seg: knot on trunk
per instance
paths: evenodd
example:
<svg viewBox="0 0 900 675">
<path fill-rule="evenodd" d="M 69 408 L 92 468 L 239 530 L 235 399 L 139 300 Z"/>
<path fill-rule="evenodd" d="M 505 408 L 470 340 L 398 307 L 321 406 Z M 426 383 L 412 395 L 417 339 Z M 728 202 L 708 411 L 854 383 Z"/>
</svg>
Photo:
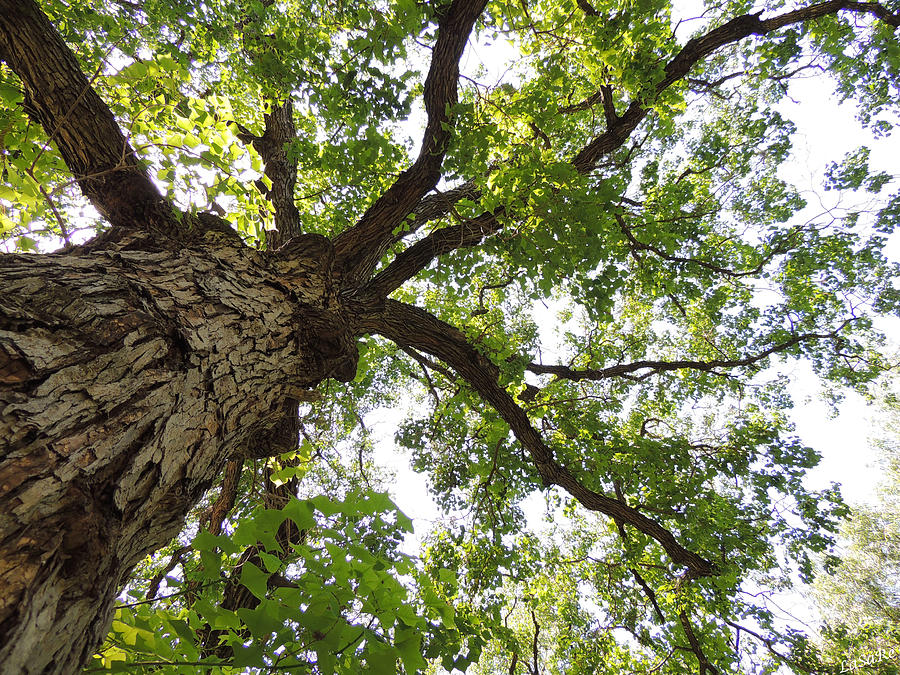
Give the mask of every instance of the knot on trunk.
<svg viewBox="0 0 900 675">
<path fill-rule="evenodd" d="M 297 327 L 302 348 L 314 358 L 318 359 L 322 374 L 321 379 L 332 378 L 342 382 L 351 382 L 356 374 L 359 357 L 355 334 L 350 330 L 347 320 L 341 313 L 325 309 L 306 307 L 302 317 L 302 323 Z"/>
</svg>

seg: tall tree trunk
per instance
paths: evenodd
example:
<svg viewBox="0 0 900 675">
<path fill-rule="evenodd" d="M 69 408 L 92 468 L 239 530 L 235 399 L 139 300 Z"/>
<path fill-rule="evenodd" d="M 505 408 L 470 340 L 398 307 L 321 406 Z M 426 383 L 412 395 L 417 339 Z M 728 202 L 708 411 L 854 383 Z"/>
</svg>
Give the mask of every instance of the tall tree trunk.
<svg viewBox="0 0 900 675">
<path fill-rule="evenodd" d="M 230 458 L 254 451 L 253 442 L 283 416 L 284 400 L 328 377 L 347 380 L 355 374 L 356 350 L 331 285 L 332 246 L 325 238 L 307 235 L 286 246 L 285 255 L 265 258 L 224 233 L 212 231 L 188 245 L 161 244 L 148 235 L 131 234 L 108 247 L 42 256 L 0 256 L 0 513 L 0 670 L 5 673 L 73 672 L 92 654 L 108 630 L 115 596 L 137 561 L 168 542 L 181 528 L 185 515 Z"/>
</svg>

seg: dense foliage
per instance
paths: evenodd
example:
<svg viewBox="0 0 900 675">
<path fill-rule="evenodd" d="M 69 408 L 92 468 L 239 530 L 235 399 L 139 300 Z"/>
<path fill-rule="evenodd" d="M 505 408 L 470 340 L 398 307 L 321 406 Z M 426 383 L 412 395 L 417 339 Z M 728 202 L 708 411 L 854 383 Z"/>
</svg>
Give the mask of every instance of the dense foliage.
<svg viewBox="0 0 900 675">
<path fill-rule="evenodd" d="M 831 548 L 846 508 L 837 489 L 809 490 L 802 478 L 820 456 L 791 433 L 785 364 L 804 359 L 832 386 L 863 388 L 889 366 L 874 318 L 899 312 L 897 268 L 882 251 L 900 216 L 896 178 L 869 168 L 870 148 L 862 147 L 827 168 L 822 191 L 845 191 L 857 208 L 817 213 L 784 177 L 796 126 L 779 107 L 793 78 L 814 74 L 856 105 L 859 121 L 878 139 L 890 135 L 900 93 L 900 3 L 835 2 L 754 4 L 723 0 L 692 8 L 657 0 L 494 0 L 478 15 L 463 58 L 458 95 L 437 112 L 421 104 L 455 70 L 431 67 L 441 31 L 450 32 L 461 2 L 240 0 L 43 0 L 42 5 L 161 190 L 186 213 L 215 211 L 253 248 L 272 247 L 279 217 L 330 239 L 352 230 L 413 161 L 423 132 L 437 143 L 441 181 L 391 228 L 366 289 L 433 314 L 444 333 L 431 341 L 375 325 L 362 341 L 356 379 L 321 384 L 318 398 L 301 403 L 298 445 L 277 456 L 234 464 L 194 512 L 181 537 L 137 568 L 92 671 L 377 673 L 464 670 L 475 673 L 633 673 L 810 672 L 833 666 L 836 656 L 775 621 L 768 596 L 837 563 Z M 9 248 L 24 251 L 76 244 L 109 225 L 87 204 L 62 157 L 32 114 L 16 74 L 0 65 L 0 226 Z M 404 490 L 379 463 L 386 442 L 372 428 L 393 409 L 406 411 L 395 436 L 446 517 L 416 530 L 386 495 Z M 265 145 L 266 129 L 285 110 L 295 131 L 281 155 Z M 533 508 L 535 494 L 545 497 L 543 524 Z M 277 185 L 290 187 L 288 204 L 277 202 Z"/>
</svg>

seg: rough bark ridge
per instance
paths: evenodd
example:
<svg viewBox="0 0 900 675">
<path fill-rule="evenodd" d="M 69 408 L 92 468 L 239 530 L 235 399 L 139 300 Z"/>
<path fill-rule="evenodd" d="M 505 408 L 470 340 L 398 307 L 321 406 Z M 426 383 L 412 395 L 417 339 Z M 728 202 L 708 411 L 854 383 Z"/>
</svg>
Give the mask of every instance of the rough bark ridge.
<svg viewBox="0 0 900 675">
<path fill-rule="evenodd" d="M 0 384 L 0 436 L 4 441 L 0 478 L 0 662 L 4 672 L 71 672 L 87 658 L 106 632 L 113 599 L 135 562 L 169 541 L 182 527 L 185 514 L 215 478 L 227 458 L 238 455 L 282 416 L 285 398 L 332 375 L 345 380 L 355 372 L 354 350 L 331 290 L 329 257 L 317 237 L 308 242 L 306 256 L 298 243 L 290 260 L 267 259 L 215 231 L 194 245 L 178 249 L 154 247 L 133 237 L 109 249 L 79 255 L 0 256 Z"/>
</svg>

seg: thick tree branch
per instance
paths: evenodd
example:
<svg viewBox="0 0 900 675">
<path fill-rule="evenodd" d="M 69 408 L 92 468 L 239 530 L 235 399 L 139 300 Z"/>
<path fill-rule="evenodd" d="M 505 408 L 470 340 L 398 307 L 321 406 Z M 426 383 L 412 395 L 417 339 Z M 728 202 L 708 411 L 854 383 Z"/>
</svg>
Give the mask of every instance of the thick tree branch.
<svg viewBox="0 0 900 675">
<path fill-rule="evenodd" d="M 0 57 L 20 79 L 24 87 L 26 112 L 42 125 L 51 141 L 55 142 L 65 162 L 85 195 L 103 216 L 116 226 L 173 231 L 176 222 L 171 207 L 162 197 L 139 162 L 110 110 L 93 89 L 73 53 L 33 0 L 0 0 Z"/>
<path fill-rule="evenodd" d="M 618 500 L 588 489 L 554 458 L 553 452 L 532 425 L 525 412 L 498 383 L 499 370 L 491 361 L 472 347 L 460 331 L 419 308 L 387 299 L 381 308 L 362 310 L 360 316 L 360 329 L 366 332 L 380 334 L 392 340 L 402 347 L 413 348 L 432 355 L 448 364 L 500 413 L 524 448 L 529 452 L 545 486 L 558 485 L 590 510 L 597 511 L 629 525 L 656 540 L 675 563 L 686 566 L 692 576 L 709 576 L 717 573 L 713 564 L 680 545 L 671 532 L 655 521 Z"/>
<path fill-rule="evenodd" d="M 224 476 L 218 497 L 204 514 L 200 517 L 201 522 L 208 517 L 208 523 L 206 529 L 214 535 L 220 534 L 225 519 L 234 507 L 236 501 L 239 483 L 243 467 L 244 459 L 238 459 L 228 460 L 224 472 Z"/>
<path fill-rule="evenodd" d="M 653 608 L 657 618 L 661 623 L 665 621 L 665 617 L 659 605 L 656 594 L 636 568 L 631 567 L 630 570 L 637 583 L 638 583 Z"/>
<path fill-rule="evenodd" d="M 264 115 L 265 127 L 263 136 L 255 136 L 239 125 L 238 137 L 245 142 L 251 143 L 260 155 L 264 163 L 264 173 L 272 182 L 271 188 L 261 188 L 274 207 L 276 230 L 267 232 L 267 250 L 274 250 L 288 240 L 301 234 L 299 212 L 294 201 L 294 194 L 297 178 L 297 162 L 288 158 L 287 147 L 296 137 L 296 129 L 293 118 L 292 102 L 288 100 L 281 104 L 274 104 L 271 112 Z"/>
<path fill-rule="evenodd" d="M 537 620 L 536 615 L 532 608 L 530 612 L 534 628 L 532 648 L 532 668 L 531 672 L 536 675 L 540 672 L 539 665 L 539 643 L 538 641 L 540 629 L 540 625 Z"/>
<path fill-rule="evenodd" d="M 403 172 L 394 183 L 364 214 L 356 225 L 334 239 L 337 264 L 347 281 L 366 279 L 391 243 L 393 227 L 410 213 L 422 197 L 438 183 L 441 167 L 451 133 L 449 110 L 457 101 L 459 61 L 476 20 L 486 6 L 486 0 L 454 0 L 441 17 L 429 72 L 424 85 L 424 98 L 427 120 L 420 153 L 413 165 Z"/>
<path fill-rule="evenodd" d="M 689 369 L 707 372 L 712 372 L 720 368 L 734 368 L 751 366 L 773 354 L 782 352 L 801 343 L 835 338 L 853 319 L 848 319 L 833 331 L 826 333 L 806 333 L 794 336 L 787 340 L 772 346 L 757 354 L 739 359 L 728 359 L 703 361 L 693 360 L 661 361 L 641 360 L 625 364 L 620 364 L 601 369 L 575 369 L 562 365 L 545 365 L 532 363 L 527 366 L 527 370 L 536 374 L 550 374 L 567 380 L 590 380 L 597 381 L 614 377 L 625 377 L 642 370 L 649 371 L 638 376 L 640 380 L 661 372 Z"/>
<path fill-rule="evenodd" d="M 590 109 L 597 103 L 603 100 L 603 90 L 598 90 L 585 99 L 577 103 L 559 107 L 557 112 L 560 114 L 570 114 Z"/>
<path fill-rule="evenodd" d="M 172 570 L 181 563 L 184 555 L 192 550 L 190 546 L 181 546 L 172 553 L 169 560 L 163 568 L 155 575 L 151 578 L 145 598 L 149 601 L 156 599 L 161 583 Z"/>
<path fill-rule="evenodd" d="M 596 10 L 587 0 L 576 0 L 578 7 L 587 15 L 593 17 L 598 17 L 602 14 Z"/>
<path fill-rule="evenodd" d="M 481 193 L 474 180 L 470 180 L 454 188 L 442 192 L 435 189 L 435 193 L 422 198 L 412 212 L 414 218 L 404 227 L 402 231 L 393 237 L 391 243 L 395 243 L 419 230 L 422 226 L 431 221 L 436 220 L 450 213 L 455 211 L 455 206 L 461 199 L 468 199 L 474 201 L 481 197 Z"/>
<path fill-rule="evenodd" d="M 361 295 L 382 299 L 427 267 L 431 261 L 442 254 L 464 246 L 475 246 L 486 236 L 498 230 L 500 226 L 493 214 L 484 214 L 475 220 L 462 218 L 455 210 L 456 203 L 463 199 L 477 200 L 481 194 L 474 181 L 471 180 L 450 190 L 427 196 L 421 200 L 414 211 L 415 217 L 403 231 L 393 237 L 391 244 L 396 243 L 415 232 L 428 222 L 453 213 L 461 220 L 461 225 L 440 229 L 404 250 L 383 270 L 370 281 Z"/>
<path fill-rule="evenodd" d="M 496 216 L 502 211 L 498 209 L 496 213 L 485 213 L 473 219 L 467 219 L 456 225 L 438 229 L 398 254 L 395 259 L 366 286 L 366 295 L 373 298 L 383 298 L 427 267 L 436 258 L 459 248 L 469 247 L 477 245 L 487 236 L 496 232 L 502 227 Z"/>
<path fill-rule="evenodd" d="M 715 666 L 713 666 L 704 653 L 687 614 L 685 610 L 679 611 L 679 618 L 684 632 L 690 645 L 691 650 L 697 658 L 699 663 L 699 671 L 700 675 L 718 675 L 719 671 Z"/>
<path fill-rule="evenodd" d="M 264 130 L 262 136 L 256 136 L 238 122 L 238 138 L 254 147 L 260 155 L 264 163 L 264 174 L 271 180 L 271 188 L 267 188 L 261 181 L 256 182 L 257 187 L 271 202 L 275 211 L 275 230 L 266 232 L 266 247 L 269 252 L 274 251 L 287 241 L 301 234 L 299 213 L 294 200 L 294 194 L 297 178 L 297 160 L 288 158 L 287 145 L 297 137 L 290 91 L 285 91 L 283 104 L 276 100 L 271 101 L 271 112 L 264 114 Z M 268 39 L 263 36 L 263 29 L 259 22 L 260 17 L 253 12 L 245 11 L 241 19 L 235 24 L 235 28 L 240 34 L 244 51 L 252 61 L 259 63 L 262 56 L 260 50 L 265 51 L 271 48 Z M 261 0 L 262 7 L 270 7 L 275 0 Z"/>
<path fill-rule="evenodd" d="M 612 88 L 606 85 L 602 85 L 599 90 L 601 94 L 601 100 L 604 112 L 604 115 L 607 127 L 614 125 L 618 119 L 618 115 L 615 108 L 614 98 Z"/>
<path fill-rule="evenodd" d="M 752 268 L 739 271 L 720 266 L 705 260 L 683 256 L 670 255 L 658 247 L 641 241 L 636 238 L 631 227 L 627 225 L 621 215 L 614 214 L 622 232 L 628 240 L 632 256 L 640 263 L 642 259 L 637 251 L 648 251 L 665 261 L 681 265 L 694 265 L 711 271 L 716 274 L 735 279 L 759 274 L 768 263 L 777 255 L 783 254 L 790 250 L 788 242 L 790 238 L 797 234 L 798 230 L 794 229 L 791 234 L 785 241 L 774 247 Z M 681 175 L 686 175 L 688 170 Z"/>
<path fill-rule="evenodd" d="M 760 13 L 739 16 L 699 37 L 690 39 L 679 52 L 665 67 L 665 76 L 655 87 L 656 95 L 685 77 L 694 66 L 704 58 L 722 47 L 753 35 L 762 36 L 786 26 L 822 17 L 843 10 L 872 14 L 892 26 L 900 26 L 900 15 L 896 15 L 877 3 L 853 2 L 842 0 L 831 0 L 808 6 L 767 19 L 760 19 Z M 621 146 L 647 114 L 650 107 L 643 106 L 637 101 L 633 101 L 623 115 L 610 124 L 609 119 L 605 133 L 595 138 L 574 158 L 573 163 L 578 170 L 583 172 L 591 169 L 601 157 Z M 603 100 L 602 93 L 598 100 Z"/>
<path fill-rule="evenodd" d="M 407 347 L 401 347 L 401 350 L 416 361 L 426 372 L 430 369 L 440 373 L 442 375 L 449 381 L 453 382 L 454 378 L 453 373 L 448 369 L 442 365 L 427 358 L 414 349 Z"/>
</svg>

